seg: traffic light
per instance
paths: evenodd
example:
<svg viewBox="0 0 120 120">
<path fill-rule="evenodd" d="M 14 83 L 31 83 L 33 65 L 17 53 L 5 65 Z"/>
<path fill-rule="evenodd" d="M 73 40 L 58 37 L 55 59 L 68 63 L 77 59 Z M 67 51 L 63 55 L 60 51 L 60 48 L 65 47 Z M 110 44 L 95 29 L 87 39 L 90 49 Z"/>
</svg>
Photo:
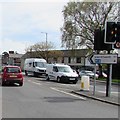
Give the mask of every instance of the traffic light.
<svg viewBox="0 0 120 120">
<path fill-rule="evenodd" d="M 105 43 L 110 44 L 114 44 L 117 38 L 117 26 L 115 22 L 108 22 L 107 21 L 106 25 L 105 29 L 106 27 L 105 34 L 105 38 L 104 39 Z"/>
<path fill-rule="evenodd" d="M 113 45 L 109 44 L 104 43 L 104 38 L 105 30 L 96 29 L 94 33 L 94 50 L 112 50 L 112 46 Z"/>
<path fill-rule="evenodd" d="M 116 39 L 116 43 L 114 44 L 114 48 L 119 49 L 120 49 L 120 22 L 117 22 L 116 26 L 117 26 Z"/>
<path fill-rule="evenodd" d="M 120 22 L 117 22 L 117 37 L 116 42 L 120 42 Z"/>
</svg>

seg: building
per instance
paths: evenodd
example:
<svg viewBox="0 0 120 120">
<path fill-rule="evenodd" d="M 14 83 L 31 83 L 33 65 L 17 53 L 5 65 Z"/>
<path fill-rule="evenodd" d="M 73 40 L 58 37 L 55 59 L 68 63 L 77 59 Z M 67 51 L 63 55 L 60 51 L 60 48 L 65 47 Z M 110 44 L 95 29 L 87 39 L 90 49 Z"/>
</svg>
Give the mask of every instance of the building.
<svg viewBox="0 0 120 120">
<path fill-rule="evenodd" d="M 21 66 L 21 57 L 24 55 L 22 54 L 15 53 L 13 54 L 9 54 L 9 65 Z"/>
<path fill-rule="evenodd" d="M 9 51 L 9 53 L 5 52 L 3 52 L 2 57 L 2 65 L 10 65 L 21 66 L 21 56 L 22 58 L 23 54 L 18 54 L 18 53 L 13 51 Z"/>
<path fill-rule="evenodd" d="M 54 54 L 52 50 L 51 49 L 52 55 L 49 55 L 48 59 L 48 63 L 63 63 L 69 65 L 73 68 L 75 69 L 78 68 L 85 66 L 94 66 L 92 65 L 88 62 L 88 49 L 76 49 L 72 50 L 54 50 L 55 53 Z M 27 52 L 27 53 L 23 55 L 21 59 L 22 60 L 21 64 L 22 62 L 21 66 L 23 69 L 25 59 L 28 58 L 34 57 L 39 58 L 41 57 L 39 56 L 37 56 L 37 55 L 30 52 Z M 59 54 L 56 54 L 56 52 L 62 53 L 58 55 Z"/>
</svg>

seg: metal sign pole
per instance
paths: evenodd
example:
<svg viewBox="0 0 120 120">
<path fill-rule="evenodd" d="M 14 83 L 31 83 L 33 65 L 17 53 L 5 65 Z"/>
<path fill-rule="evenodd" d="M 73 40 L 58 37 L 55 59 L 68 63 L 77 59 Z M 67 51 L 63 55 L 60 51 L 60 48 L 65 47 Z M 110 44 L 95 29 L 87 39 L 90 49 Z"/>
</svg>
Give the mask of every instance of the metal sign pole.
<svg viewBox="0 0 120 120">
<path fill-rule="evenodd" d="M 110 72 L 109 81 L 110 79 L 109 86 L 109 97 L 111 94 L 111 89 L 112 77 L 112 63 L 110 66 Z"/>
<path fill-rule="evenodd" d="M 111 70 L 111 64 L 108 64 L 107 67 L 107 72 L 108 70 L 107 76 L 106 89 L 106 97 L 110 97 L 110 86 L 111 82 L 110 84 L 111 80 L 110 81 L 111 77 L 111 73 L 112 75 Z M 108 55 L 110 52 L 110 50 L 108 50 Z"/>
<path fill-rule="evenodd" d="M 93 91 L 93 95 L 95 95 L 96 85 L 96 63 L 94 66 L 94 84 Z"/>
<path fill-rule="evenodd" d="M 111 92 L 111 88 L 112 78 L 112 64 L 111 64 L 109 65 L 108 66 L 108 74 L 107 78 L 106 91 L 106 97 L 110 97 Z"/>
</svg>

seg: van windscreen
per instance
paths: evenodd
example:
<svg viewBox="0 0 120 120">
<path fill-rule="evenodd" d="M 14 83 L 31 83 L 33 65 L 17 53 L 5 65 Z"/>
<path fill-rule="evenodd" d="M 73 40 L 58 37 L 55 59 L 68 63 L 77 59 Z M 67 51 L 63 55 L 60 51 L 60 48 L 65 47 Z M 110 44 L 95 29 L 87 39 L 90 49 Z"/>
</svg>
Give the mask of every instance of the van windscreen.
<svg viewBox="0 0 120 120">
<path fill-rule="evenodd" d="M 70 67 L 64 67 L 58 66 L 60 67 L 57 67 L 59 72 L 67 72 L 68 73 L 72 71 Z"/>
<path fill-rule="evenodd" d="M 38 67 L 42 67 L 42 68 L 46 67 L 46 63 L 44 62 L 35 62 L 35 66 Z"/>
</svg>

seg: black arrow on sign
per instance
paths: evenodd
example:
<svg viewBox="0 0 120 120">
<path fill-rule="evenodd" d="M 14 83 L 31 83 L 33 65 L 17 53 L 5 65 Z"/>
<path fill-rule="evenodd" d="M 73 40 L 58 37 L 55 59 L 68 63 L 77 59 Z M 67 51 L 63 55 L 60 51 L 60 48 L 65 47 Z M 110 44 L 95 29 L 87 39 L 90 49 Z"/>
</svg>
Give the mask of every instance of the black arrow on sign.
<svg viewBox="0 0 120 120">
<path fill-rule="evenodd" d="M 94 53 L 92 53 L 89 57 L 88 59 L 91 64 L 95 64 L 95 61 L 93 59 Z"/>
</svg>

